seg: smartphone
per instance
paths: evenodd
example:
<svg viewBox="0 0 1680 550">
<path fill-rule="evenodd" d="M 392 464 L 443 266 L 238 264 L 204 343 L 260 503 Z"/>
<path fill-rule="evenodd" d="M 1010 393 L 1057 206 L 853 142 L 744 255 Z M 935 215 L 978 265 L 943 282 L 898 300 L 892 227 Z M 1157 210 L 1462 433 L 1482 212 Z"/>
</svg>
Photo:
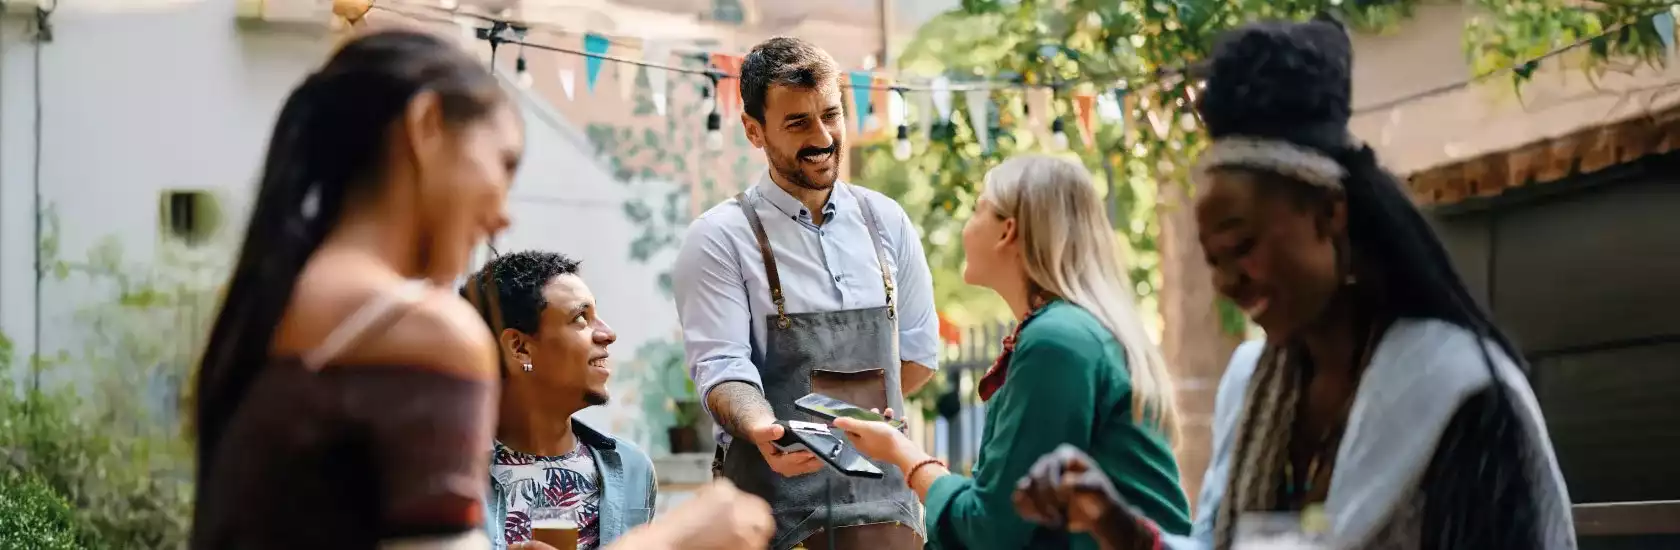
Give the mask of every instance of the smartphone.
<svg viewBox="0 0 1680 550">
<path fill-rule="evenodd" d="M 772 443 L 776 448 L 784 452 L 809 451 L 846 476 L 877 479 L 884 477 L 884 472 L 866 459 L 842 437 L 832 431 L 828 425 L 824 424 L 796 421 L 776 421 L 784 427 L 784 435 Z"/>
<path fill-rule="evenodd" d="M 816 393 L 811 393 L 797 400 L 794 405 L 800 410 L 831 422 L 837 418 L 843 417 L 861 420 L 885 422 L 894 428 L 901 431 L 905 429 L 905 423 L 898 418 L 888 419 L 881 415 L 855 405 L 824 395 Z"/>
</svg>

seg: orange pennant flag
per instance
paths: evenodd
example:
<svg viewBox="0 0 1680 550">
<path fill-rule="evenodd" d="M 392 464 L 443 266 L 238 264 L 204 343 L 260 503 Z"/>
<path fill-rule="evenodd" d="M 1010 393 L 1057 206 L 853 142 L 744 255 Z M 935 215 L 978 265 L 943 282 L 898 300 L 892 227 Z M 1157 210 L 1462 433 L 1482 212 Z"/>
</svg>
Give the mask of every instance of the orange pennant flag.
<svg viewBox="0 0 1680 550">
<path fill-rule="evenodd" d="M 713 53 L 710 60 L 714 69 L 725 74 L 718 80 L 717 98 L 719 110 L 724 118 L 732 116 L 734 111 L 742 107 L 739 76 L 743 60 L 741 56 L 719 53 Z"/>
<path fill-rule="evenodd" d="M 959 345 L 963 342 L 963 332 L 957 325 L 948 320 L 942 312 L 936 313 L 939 327 L 939 334 L 944 343 Z"/>
<path fill-rule="evenodd" d="M 866 92 L 870 94 L 871 105 L 874 112 L 871 117 L 874 123 L 871 131 L 864 132 L 871 137 L 878 136 L 886 132 L 896 132 L 896 128 L 889 129 L 889 109 L 891 80 L 888 76 L 880 74 L 871 74 L 871 89 Z"/>
<path fill-rule="evenodd" d="M 1074 104 L 1079 128 L 1083 141 L 1087 147 L 1094 147 L 1094 116 L 1096 97 L 1093 93 L 1081 92 L 1074 96 Z"/>
</svg>

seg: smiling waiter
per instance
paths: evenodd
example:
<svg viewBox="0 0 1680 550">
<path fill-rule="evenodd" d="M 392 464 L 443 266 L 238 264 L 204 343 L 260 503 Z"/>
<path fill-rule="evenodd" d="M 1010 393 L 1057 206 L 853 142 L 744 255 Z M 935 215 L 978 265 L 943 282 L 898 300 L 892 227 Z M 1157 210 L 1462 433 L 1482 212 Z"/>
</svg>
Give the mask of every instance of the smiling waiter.
<svg viewBox="0 0 1680 550">
<path fill-rule="evenodd" d="M 764 151 L 771 169 L 754 186 L 702 214 L 690 227 L 672 273 L 690 372 L 704 404 L 721 429 L 715 472 L 771 503 L 778 527 L 770 548 L 783 550 L 802 545 L 809 549 L 906 550 L 923 548 L 919 504 L 896 468 L 880 462 L 883 479 L 847 478 L 808 452 L 781 453 L 770 443 L 783 435 L 775 420 L 821 421 L 795 409 L 795 400 L 814 391 L 867 408 L 904 410 L 903 398 L 926 382 L 935 370 L 939 346 L 930 275 L 916 229 L 900 206 L 882 194 L 838 181 L 846 124 L 838 64 L 823 50 L 799 39 L 779 37 L 758 44 L 743 61 L 741 72 L 742 122 L 750 142 Z"/>
</svg>

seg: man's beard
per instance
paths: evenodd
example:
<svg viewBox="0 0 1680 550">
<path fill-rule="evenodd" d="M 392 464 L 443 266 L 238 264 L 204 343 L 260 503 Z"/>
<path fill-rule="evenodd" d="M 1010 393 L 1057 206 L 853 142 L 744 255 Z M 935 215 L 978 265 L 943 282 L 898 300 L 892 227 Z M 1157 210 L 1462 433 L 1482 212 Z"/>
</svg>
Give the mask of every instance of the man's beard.
<svg viewBox="0 0 1680 550">
<path fill-rule="evenodd" d="M 838 168 L 842 157 L 843 145 L 837 140 L 829 148 L 802 148 L 794 155 L 790 156 L 772 155 L 772 166 L 785 180 L 794 185 L 805 189 L 821 191 L 831 188 L 838 177 Z M 831 177 L 825 182 L 820 183 L 811 179 L 806 173 L 802 158 L 822 155 L 831 154 L 829 161 L 832 167 Z"/>
<path fill-rule="evenodd" d="M 606 405 L 609 401 L 609 396 L 604 392 L 599 392 L 585 388 L 583 395 L 584 401 L 587 406 L 601 406 Z"/>
</svg>

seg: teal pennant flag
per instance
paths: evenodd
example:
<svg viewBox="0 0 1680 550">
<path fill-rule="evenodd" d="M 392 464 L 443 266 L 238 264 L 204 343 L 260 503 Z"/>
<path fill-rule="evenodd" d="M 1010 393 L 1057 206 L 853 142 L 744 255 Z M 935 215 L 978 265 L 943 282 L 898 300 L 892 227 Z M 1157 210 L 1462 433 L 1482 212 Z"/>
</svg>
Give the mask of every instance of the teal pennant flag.
<svg viewBox="0 0 1680 550">
<path fill-rule="evenodd" d="M 871 102 L 873 78 L 869 71 L 851 71 L 850 76 L 850 84 L 856 110 L 855 115 L 858 122 L 858 131 L 862 131 L 866 122 L 869 118 Z"/>
<path fill-rule="evenodd" d="M 584 39 L 584 51 L 589 55 L 586 60 L 586 86 L 592 93 L 595 88 L 604 60 L 600 56 L 606 55 L 610 46 L 610 42 L 606 37 L 589 32 Z"/>
</svg>

